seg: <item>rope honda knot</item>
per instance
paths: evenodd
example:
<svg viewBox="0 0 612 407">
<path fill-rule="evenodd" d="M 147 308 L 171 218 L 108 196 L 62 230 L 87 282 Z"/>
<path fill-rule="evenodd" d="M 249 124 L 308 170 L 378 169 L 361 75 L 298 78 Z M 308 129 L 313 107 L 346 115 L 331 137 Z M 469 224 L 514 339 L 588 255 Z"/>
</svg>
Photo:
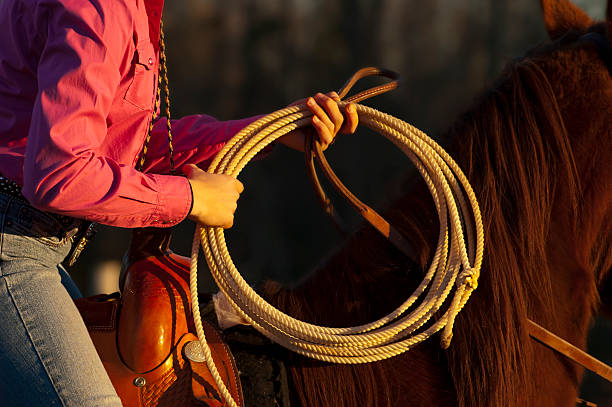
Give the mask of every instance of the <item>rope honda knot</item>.
<svg viewBox="0 0 612 407">
<path fill-rule="evenodd" d="M 470 267 L 471 268 L 467 268 L 462 272 L 461 272 L 457 279 L 457 284 L 458 286 L 462 285 L 467 286 L 474 291 L 478 285 L 478 279 L 479 275 L 474 268 Z"/>
</svg>

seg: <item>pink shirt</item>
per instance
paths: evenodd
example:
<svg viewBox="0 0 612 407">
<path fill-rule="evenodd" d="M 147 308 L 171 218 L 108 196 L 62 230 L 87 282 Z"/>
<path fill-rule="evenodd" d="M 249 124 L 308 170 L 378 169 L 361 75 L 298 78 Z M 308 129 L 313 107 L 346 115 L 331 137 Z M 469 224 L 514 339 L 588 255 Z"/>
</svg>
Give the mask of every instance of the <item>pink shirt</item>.
<svg viewBox="0 0 612 407">
<path fill-rule="evenodd" d="M 0 5 L 0 164 L 0 173 L 23 186 L 23 193 L 32 204 L 41 209 L 120 227 L 171 226 L 186 218 L 191 204 L 191 193 L 185 177 L 165 175 L 169 171 L 168 148 L 165 119 L 155 124 L 143 174 L 134 169 L 147 133 L 153 110 L 157 83 L 159 29 L 163 0 L 1 0 Z M 195 115 L 172 122 L 176 165 L 178 169 L 188 163 L 207 164 L 230 137 L 253 120 L 220 122 L 208 116 Z"/>
</svg>

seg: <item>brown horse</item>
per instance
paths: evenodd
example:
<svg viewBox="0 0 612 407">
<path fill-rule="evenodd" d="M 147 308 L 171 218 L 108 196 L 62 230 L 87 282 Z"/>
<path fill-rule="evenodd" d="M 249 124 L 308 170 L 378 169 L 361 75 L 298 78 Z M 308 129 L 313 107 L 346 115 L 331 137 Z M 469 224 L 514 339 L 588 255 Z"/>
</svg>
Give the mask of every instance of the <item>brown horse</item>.
<svg viewBox="0 0 612 407">
<path fill-rule="evenodd" d="M 612 0 L 608 0 L 607 23 L 594 24 L 586 14 L 567 1 L 542 0 L 545 23 L 553 43 L 535 49 L 508 65 L 494 87 L 483 94 L 471 109 L 461 116 L 448 133 L 454 143 L 446 148 L 467 174 L 479 200 L 485 224 L 486 250 L 479 286 L 457 320 L 450 349 L 441 350 L 438 342 L 432 340 L 396 357 L 377 363 L 358 365 L 336 365 L 314 361 L 296 355 L 290 356 L 289 369 L 298 401 L 307 406 L 573 406 L 583 371 L 580 367 L 529 338 L 526 322 L 528 317 L 584 350 L 590 322 L 606 294 L 602 291 L 612 264 L 612 91 L 610 37 L 612 30 Z M 301 319 L 328 326 L 346 326 L 365 323 L 385 315 L 403 301 L 419 281 L 429 261 L 438 228 L 434 204 L 421 180 L 405 183 L 405 197 L 392 204 L 384 216 L 421 250 L 417 259 L 407 259 L 369 226 L 358 231 L 306 283 L 288 291 L 270 282 L 263 291 L 272 304 Z"/>
</svg>

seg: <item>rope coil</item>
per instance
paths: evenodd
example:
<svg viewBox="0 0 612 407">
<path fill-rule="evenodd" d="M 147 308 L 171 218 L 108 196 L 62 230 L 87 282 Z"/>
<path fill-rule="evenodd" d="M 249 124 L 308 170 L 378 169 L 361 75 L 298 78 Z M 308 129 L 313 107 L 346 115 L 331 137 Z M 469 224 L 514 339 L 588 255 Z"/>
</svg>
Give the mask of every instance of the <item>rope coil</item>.
<svg viewBox="0 0 612 407">
<path fill-rule="evenodd" d="M 227 248 L 223 229 L 197 226 L 192 246 L 190 284 L 194 319 L 198 336 L 210 370 L 226 401 L 231 406 L 236 406 L 224 385 L 212 361 L 201 324 L 197 294 L 197 259 L 200 242 L 212 275 L 219 288 L 237 313 L 261 333 L 278 344 L 305 356 L 328 362 L 349 364 L 374 362 L 401 354 L 443 329 L 441 341 L 443 347 L 449 347 L 454 321 L 476 287 L 483 257 L 484 237 L 480 210 L 473 191 L 463 172 L 441 147 L 424 133 L 404 121 L 363 105 L 355 104 L 360 123 L 384 136 L 405 153 L 423 177 L 433 198 L 440 221 L 439 239 L 432 261 L 421 283 L 399 307 L 381 319 L 360 326 L 339 328 L 323 327 L 297 320 L 270 305 L 251 288 L 242 277 L 233 262 Z M 298 128 L 309 126 L 311 113 L 305 105 L 296 105 L 275 112 L 256 121 L 236 134 L 219 153 L 209 167 L 208 172 L 236 177 L 258 152 L 277 139 Z M 452 288 L 456 288 L 444 313 L 437 321 L 425 326 L 432 316 L 441 309 L 451 294 Z M 408 313 L 417 299 L 424 296 L 422 302 Z M 338 102 L 341 109 L 349 102 Z"/>
</svg>

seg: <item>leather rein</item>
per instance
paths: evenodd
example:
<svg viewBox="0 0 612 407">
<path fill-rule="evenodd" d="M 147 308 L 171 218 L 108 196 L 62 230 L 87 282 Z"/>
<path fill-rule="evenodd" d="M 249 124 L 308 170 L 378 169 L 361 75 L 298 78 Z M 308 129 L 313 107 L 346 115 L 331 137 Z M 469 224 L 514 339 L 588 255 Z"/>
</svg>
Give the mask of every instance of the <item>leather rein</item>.
<svg viewBox="0 0 612 407">
<path fill-rule="evenodd" d="M 305 142 L 305 157 L 306 167 L 316 195 L 324 210 L 339 230 L 343 230 L 341 223 L 336 214 L 333 205 L 327 196 L 317 176 L 314 161 L 315 157 L 325 176 L 331 184 L 369 224 L 377 230 L 394 246 L 411 260 L 415 258 L 415 250 L 409 242 L 395 228 L 373 209 L 361 201 L 342 183 L 329 164 L 318 141 L 310 135 Z M 568 358 L 612 383 L 612 367 L 597 359 L 539 325 L 530 319 L 527 319 L 527 326 L 530 337 Z M 372 67 L 360 69 L 349 79 L 338 93 L 342 100 L 357 81 L 367 76 L 381 76 L 392 80 L 384 85 L 376 86 L 345 99 L 346 102 L 358 102 L 397 88 L 399 84 L 399 75 L 393 72 Z"/>
</svg>

